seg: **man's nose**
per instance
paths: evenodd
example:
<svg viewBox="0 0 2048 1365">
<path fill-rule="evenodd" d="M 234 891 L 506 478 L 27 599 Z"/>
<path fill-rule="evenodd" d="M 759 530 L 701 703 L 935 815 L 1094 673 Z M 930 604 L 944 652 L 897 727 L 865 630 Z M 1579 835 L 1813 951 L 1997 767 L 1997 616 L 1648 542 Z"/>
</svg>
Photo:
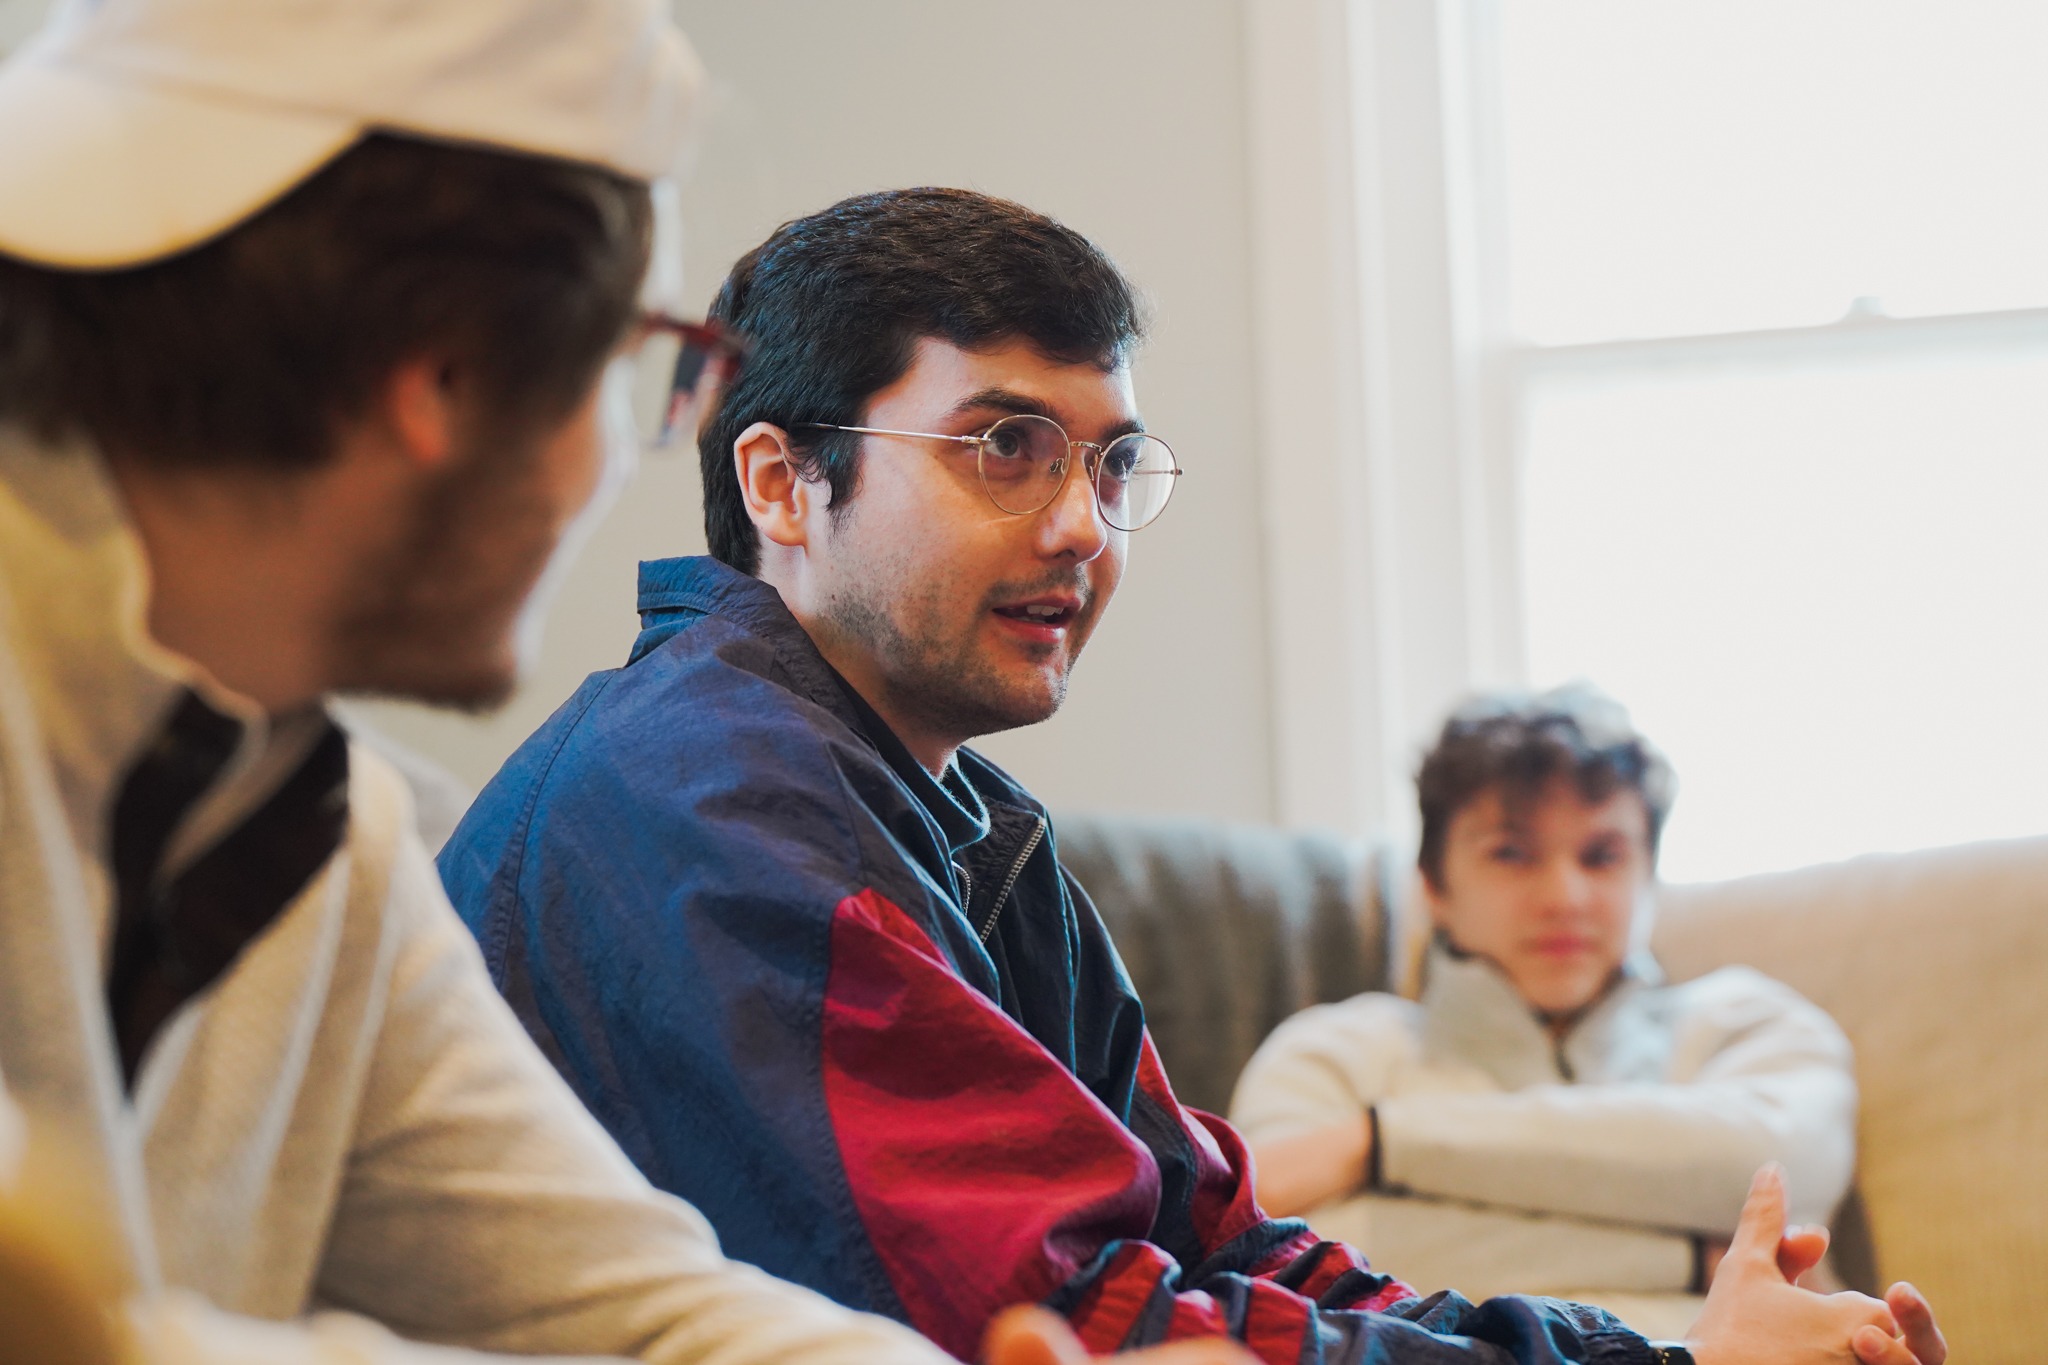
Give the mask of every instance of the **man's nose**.
<svg viewBox="0 0 2048 1365">
<path fill-rule="evenodd" d="M 1068 555 L 1084 563 L 1101 554 L 1108 544 L 1110 530 L 1100 513 L 1085 451 L 1077 448 L 1072 454 L 1065 481 L 1051 503 L 1038 514 L 1038 530 L 1041 552 L 1049 557 Z"/>
<path fill-rule="evenodd" d="M 1545 865 L 1543 888 L 1546 904 L 1559 911 L 1578 911 L 1590 902 L 1591 880 L 1576 858 L 1559 857 L 1548 860 Z"/>
</svg>

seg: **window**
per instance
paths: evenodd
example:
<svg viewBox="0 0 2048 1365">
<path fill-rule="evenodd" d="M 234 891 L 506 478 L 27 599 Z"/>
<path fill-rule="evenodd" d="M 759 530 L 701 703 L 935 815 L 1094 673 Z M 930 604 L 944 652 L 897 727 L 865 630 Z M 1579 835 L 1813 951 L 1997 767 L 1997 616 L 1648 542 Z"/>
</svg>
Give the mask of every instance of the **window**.
<svg viewBox="0 0 2048 1365">
<path fill-rule="evenodd" d="M 1475 68 L 1500 137 L 1496 228 L 1504 240 L 1508 442 L 1521 511 L 1521 614 L 1531 683 L 1586 676 L 1620 697 L 1672 758 L 1682 785 L 1664 856 L 1672 878 L 1723 876 L 1881 850 L 2048 830 L 2048 576 L 2048 199 L 2037 170 L 2048 96 L 2036 59 L 2048 46 L 2048 7 L 2024 0 L 1932 5 L 1916 0 L 1714 0 L 1646 5 L 1625 0 L 1546 0 L 1478 7 L 1498 60 Z"/>
</svg>

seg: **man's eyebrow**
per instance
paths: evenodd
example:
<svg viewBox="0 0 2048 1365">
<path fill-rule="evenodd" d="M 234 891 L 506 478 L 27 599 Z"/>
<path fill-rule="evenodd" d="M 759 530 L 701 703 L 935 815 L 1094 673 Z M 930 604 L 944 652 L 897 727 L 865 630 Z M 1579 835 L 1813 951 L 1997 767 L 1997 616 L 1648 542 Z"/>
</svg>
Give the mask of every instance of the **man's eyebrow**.
<svg viewBox="0 0 2048 1365">
<path fill-rule="evenodd" d="M 1044 417 L 1065 425 L 1056 410 L 1042 399 L 1000 386 L 991 386 L 969 395 L 956 404 L 947 415 L 949 419 L 962 417 L 972 413 L 993 411 L 1008 414 L 1023 414 Z M 1141 419 L 1133 417 L 1115 425 L 1102 433 L 1102 442 L 1106 444 L 1124 435 L 1141 433 L 1146 429 Z"/>
<path fill-rule="evenodd" d="M 1012 414 L 1028 414 L 1058 420 L 1050 405 L 1035 397 L 999 386 L 991 386 L 969 395 L 956 404 L 947 416 L 957 417 L 978 411 L 994 410 Z"/>
</svg>

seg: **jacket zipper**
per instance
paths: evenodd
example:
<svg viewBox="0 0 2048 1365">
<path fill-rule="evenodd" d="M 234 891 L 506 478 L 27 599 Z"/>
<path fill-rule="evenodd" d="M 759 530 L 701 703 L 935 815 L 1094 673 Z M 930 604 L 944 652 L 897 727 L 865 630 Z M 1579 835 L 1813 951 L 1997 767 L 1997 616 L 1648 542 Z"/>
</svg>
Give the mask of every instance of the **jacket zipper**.
<svg viewBox="0 0 2048 1365">
<path fill-rule="evenodd" d="M 986 945 L 998 921 L 1002 907 L 1006 902 L 1027 861 L 1045 837 L 1047 826 L 1046 818 L 1040 815 L 1037 826 L 1022 846 L 996 896 L 986 921 L 979 931 L 979 941 Z"/>
</svg>

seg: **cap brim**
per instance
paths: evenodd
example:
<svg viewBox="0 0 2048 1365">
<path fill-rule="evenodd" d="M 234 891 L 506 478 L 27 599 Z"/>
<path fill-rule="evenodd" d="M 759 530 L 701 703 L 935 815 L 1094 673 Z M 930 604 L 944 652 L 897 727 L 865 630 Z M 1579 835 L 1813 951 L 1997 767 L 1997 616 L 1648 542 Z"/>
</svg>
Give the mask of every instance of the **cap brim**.
<svg viewBox="0 0 2048 1365">
<path fill-rule="evenodd" d="M 0 252 L 49 266 L 89 269 L 136 265 L 188 249 L 232 227 L 289 190 L 360 137 L 362 125 L 351 118 L 214 100 L 197 91 L 127 78 L 109 81 L 77 67 L 22 55 L 0 71 L 0 219 Z"/>
</svg>

